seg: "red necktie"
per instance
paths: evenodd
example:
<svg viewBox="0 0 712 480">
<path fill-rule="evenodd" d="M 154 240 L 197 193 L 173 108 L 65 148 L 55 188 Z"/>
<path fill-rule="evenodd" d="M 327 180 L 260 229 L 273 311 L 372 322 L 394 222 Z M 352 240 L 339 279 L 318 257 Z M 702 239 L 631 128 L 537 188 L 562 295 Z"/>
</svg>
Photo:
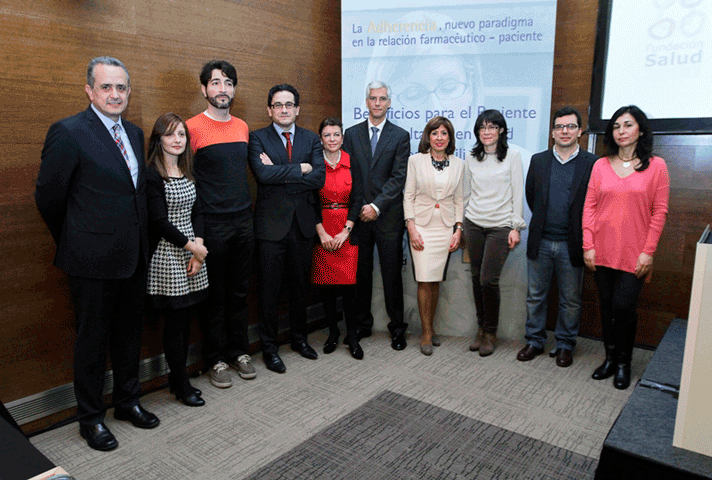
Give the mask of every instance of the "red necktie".
<svg viewBox="0 0 712 480">
<path fill-rule="evenodd" d="M 288 132 L 283 132 L 282 135 L 284 135 L 286 139 L 286 147 L 288 158 L 289 163 L 292 163 L 292 143 L 290 138 L 292 133 Z"/>
</svg>

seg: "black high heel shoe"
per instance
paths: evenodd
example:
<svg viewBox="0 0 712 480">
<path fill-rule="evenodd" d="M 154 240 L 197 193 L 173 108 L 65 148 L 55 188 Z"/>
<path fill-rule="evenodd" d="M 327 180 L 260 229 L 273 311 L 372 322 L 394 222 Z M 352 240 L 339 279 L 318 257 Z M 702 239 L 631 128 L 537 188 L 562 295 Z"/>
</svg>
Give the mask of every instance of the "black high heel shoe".
<svg viewBox="0 0 712 480">
<path fill-rule="evenodd" d="M 333 353 L 336 349 L 338 345 L 339 335 L 340 337 L 340 332 L 338 328 L 334 330 L 330 330 L 329 336 L 325 342 L 323 349 L 324 354 L 328 354 Z"/>
</svg>

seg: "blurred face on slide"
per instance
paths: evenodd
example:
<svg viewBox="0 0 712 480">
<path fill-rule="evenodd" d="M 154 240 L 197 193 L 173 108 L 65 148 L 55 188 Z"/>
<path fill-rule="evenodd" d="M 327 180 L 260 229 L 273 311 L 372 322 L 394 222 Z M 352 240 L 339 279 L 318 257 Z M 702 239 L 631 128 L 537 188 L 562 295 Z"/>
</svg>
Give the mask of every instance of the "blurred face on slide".
<svg viewBox="0 0 712 480">
<path fill-rule="evenodd" d="M 387 95 L 387 90 L 384 86 L 380 88 L 371 89 L 369 96 L 366 98 L 366 102 L 369 112 L 369 118 L 374 125 L 378 125 L 385 120 L 388 109 L 390 108 L 391 102 Z"/>
</svg>

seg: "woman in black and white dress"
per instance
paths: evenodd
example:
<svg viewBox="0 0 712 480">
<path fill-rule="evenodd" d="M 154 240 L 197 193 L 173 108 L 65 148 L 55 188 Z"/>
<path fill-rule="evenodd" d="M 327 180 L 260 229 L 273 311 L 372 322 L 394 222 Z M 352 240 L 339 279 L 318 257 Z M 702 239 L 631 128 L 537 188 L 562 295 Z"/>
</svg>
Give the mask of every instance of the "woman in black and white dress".
<svg viewBox="0 0 712 480">
<path fill-rule="evenodd" d="M 149 219 L 149 234 L 152 251 L 148 277 L 148 300 L 149 306 L 160 310 L 164 318 L 164 350 L 169 369 L 169 384 L 172 392 L 188 406 L 201 406 L 205 404 L 198 391 L 191 386 L 186 371 L 187 352 L 189 343 L 190 325 L 195 312 L 195 306 L 207 297 L 208 285 L 207 271 L 203 264 L 207 254 L 202 238 L 203 222 L 199 211 L 192 171 L 192 152 L 189 146 L 189 133 L 184 121 L 175 113 L 167 113 L 157 119 L 150 137 L 147 161 L 147 192 Z"/>
</svg>

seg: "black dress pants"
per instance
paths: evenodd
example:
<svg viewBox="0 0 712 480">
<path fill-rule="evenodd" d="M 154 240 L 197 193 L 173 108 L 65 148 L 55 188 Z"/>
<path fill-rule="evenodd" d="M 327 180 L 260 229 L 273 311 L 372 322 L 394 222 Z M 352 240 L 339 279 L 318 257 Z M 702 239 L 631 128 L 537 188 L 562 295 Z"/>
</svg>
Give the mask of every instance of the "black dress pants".
<svg viewBox="0 0 712 480">
<path fill-rule="evenodd" d="M 278 303 L 283 279 L 286 272 L 289 294 L 289 321 L 292 343 L 307 341 L 306 327 L 307 290 L 311 267 L 312 252 L 316 236 L 305 237 L 298 225 L 295 218 L 285 238 L 278 241 L 256 240 L 259 274 L 259 333 L 262 351 L 266 353 L 276 353 L 278 349 Z"/>
<path fill-rule="evenodd" d="M 403 228 L 393 232 L 384 232 L 379 229 L 375 221 L 359 223 L 358 245 L 359 249 L 357 272 L 357 318 L 360 329 L 372 329 L 374 320 L 371 309 L 373 282 L 373 272 L 374 250 L 377 246 L 383 283 L 386 311 L 390 320 L 388 328 L 392 336 L 404 334 L 407 329 L 408 324 L 404 322 L 404 306 L 402 276 L 401 272 L 403 261 Z"/>
<path fill-rule="evenodd" d="M 88 425 L 103 422 L 106 407 L 102 399 L 105 380 L 106 352 L 109 347 L 114 380 L 113 399 L 116 408 L 131 408 L 139 403 L 140 384 L 138 375 L 146 289 L 146 270 L 140 259 L 139 265 L 131 277 L 124 279 L 97 279 L 69 276 L 69 284 L 72 294 L 75 312 L 77 336 L 74 353 L 74 388 L 77 401 L 79 422 Z"/>
</svg>

